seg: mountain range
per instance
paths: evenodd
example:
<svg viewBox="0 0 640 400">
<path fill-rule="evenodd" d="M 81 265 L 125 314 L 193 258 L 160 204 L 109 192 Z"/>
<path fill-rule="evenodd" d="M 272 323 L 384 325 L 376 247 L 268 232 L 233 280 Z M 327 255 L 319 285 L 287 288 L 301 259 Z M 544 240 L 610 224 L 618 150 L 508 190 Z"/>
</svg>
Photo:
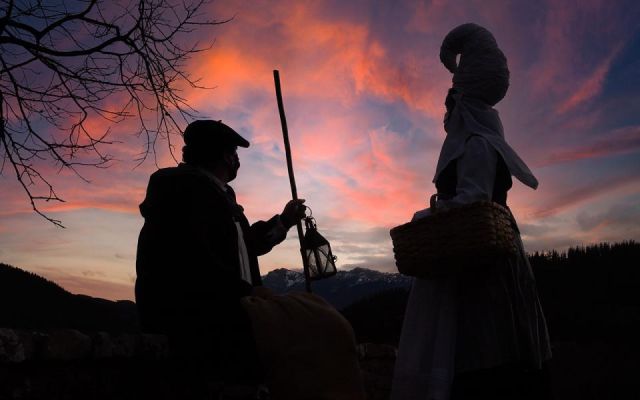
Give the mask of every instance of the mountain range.
<svg viewBox="0 0 640 400">
<path fill-rule="evenodd" d="M 338 271 L 336 275 L 322 280 L 312 282 L 312 291 L 325 299 L 335 307 L 340 310 L 358 301 L 365 299 L 383 291 L 395 289 L 408 289 L 412 278 L 396 273 L 387 273 L 364 268 L 353 268 L 355 269 Z M 294 291 L 305 291 L 304 274 L 300 271 L 295 271 L 282 268 L 271 271 L 263 277 L 263 285 L 273 290 L 277 293 L 282 294 Z"/>
</svg>

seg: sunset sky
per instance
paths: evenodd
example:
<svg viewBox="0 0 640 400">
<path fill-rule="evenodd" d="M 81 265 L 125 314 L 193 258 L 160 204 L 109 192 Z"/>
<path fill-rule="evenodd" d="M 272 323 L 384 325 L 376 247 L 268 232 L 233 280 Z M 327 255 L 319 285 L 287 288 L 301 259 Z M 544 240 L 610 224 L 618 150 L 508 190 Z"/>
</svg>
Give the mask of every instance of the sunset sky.
<svg viewBox="0 0 640 400">
<path fill-rule="evenodd" d="M 190 60 L 187 71 L 213 90 L 187 90 L 184 95 L 203 117 L 222 120 L 251 141 L 251 148 L 238 150 L 242 166 L 233 185 L 250 221 L 268 218 L 281 211 L 290 194 L 272 74 L 273 69 L 280 70 L 299 194 L 313 210 L 320 231 L 330 240 L 341 270 L 361 266 L 384 271 L 395 271 L 388 230 L 409 220 L 415 211 L 424 207 L 435 188 L 431 183 L 443 138 L 444 98 L 452 76 L 438 61 L 440 43 L 449 30 L 462 23 L 475 22 L 491 30 L 508 59 L 512 82 L 506 98 L 497 105 L 508 142 L 517 150 L 541 182 L 536 192 L 515 181 L 508 199 L 521 227 L 526 251 L 557 249 L 603 241 L 640 240 L 640 4 L 637 0 L 455 1 L 235 1 L 217 0 L 205 10 L 214 18 L 233 20 L 195 35 L 194 41 L 206 34 L 216 41 L 213 47 Z M 32 212 L 27 198 L 7 168 L 0 177 L 0 261 L 49 277 L 70 291 L 112 299 L 133 299 L 137 235 L 144 221 L 138 211 L 150 174 L 157 169 L 152 160 L 136 168 L 135 156 L 143 147 L 126 123 L 112 127 L 113 138 L 121 142 L 108 149 L 117 159 L 109 169 L 83 169 L 91 184 L 49 166 L 50 177 L 66 204 L 41 207 L 67 227 L 61 230 Z M 276 268 L 302 268 L 294 229 L 284 243 L 260 260 L 262 274 Z M 162 149 L 157 155 L 160 168 L 176 164 Z"/>
</svg>

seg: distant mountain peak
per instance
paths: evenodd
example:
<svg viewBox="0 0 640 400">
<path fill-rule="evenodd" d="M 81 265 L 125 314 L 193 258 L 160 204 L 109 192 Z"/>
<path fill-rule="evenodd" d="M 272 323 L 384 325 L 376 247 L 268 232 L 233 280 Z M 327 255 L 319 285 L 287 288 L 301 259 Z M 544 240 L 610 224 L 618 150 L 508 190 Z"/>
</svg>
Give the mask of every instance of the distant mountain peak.
<svg viewBox="0 0 640 400">
<path fill-rule="evenodd" d="M 356 301 L 376 294 L 382 291 L 397 288 L 409 288 L 411 278 L 395 273 L 383 272 L 361 267 L 357 267 L 350 270 L 339 270 L 335 276 L 311 283 L 313 292 L 321 296 L 338 308 L 346 307 Z M 293 291 L 305 291 L 304 274 L 300 271 L 295 271 L 282 268 L 270 271 L 263 278 L 263 284 L 278 293 L 285 293 Z"/>
</svg>

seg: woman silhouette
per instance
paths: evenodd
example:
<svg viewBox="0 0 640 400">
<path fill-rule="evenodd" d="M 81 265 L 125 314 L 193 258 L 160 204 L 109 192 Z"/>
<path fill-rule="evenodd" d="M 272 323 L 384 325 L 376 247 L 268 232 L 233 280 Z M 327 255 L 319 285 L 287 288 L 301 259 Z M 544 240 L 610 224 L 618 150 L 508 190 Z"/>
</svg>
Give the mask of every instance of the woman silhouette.
<svg viewBox="0 0 640 400">
<path fill-rule="evenodd" d="M 506 399 L 536 399 L 548 397 L 543 365 L 551 356 L 549 336 L 537 293 L 535 280 L 520 238 L 517 234 L 518 255 L 501 261 L 490 271 L 483 274 L 461 275 L 434 280 L 414 279 L 403 324 L 391 396 L 393 400 L 416 399 L 458 399 L 477 398 Z M 458 26 L 446 36 L 442 44 L 440 58 L 447 69 L 453 73 L 453 85 L 446 98 L 445 129 L 447 133 L 439 158 L 434 179 L 438 194 L 437 208 L 450 208 L 486 199 L 507 207 L 507 192 L 512 186 L 512 175 L 534 190 L 539 183 L 524 162 L 506 142 L 498 112 L 492 107 L 505 96 L 509 85 L 509 72 L 506 59 L 491 33 L 483 27 L 471 23 Z M 429 215 L 430 209 L 425 209 L 414 214 L 414 220 Z M 456 63 L 458 53 L 461 61 Z"/>
</svg>

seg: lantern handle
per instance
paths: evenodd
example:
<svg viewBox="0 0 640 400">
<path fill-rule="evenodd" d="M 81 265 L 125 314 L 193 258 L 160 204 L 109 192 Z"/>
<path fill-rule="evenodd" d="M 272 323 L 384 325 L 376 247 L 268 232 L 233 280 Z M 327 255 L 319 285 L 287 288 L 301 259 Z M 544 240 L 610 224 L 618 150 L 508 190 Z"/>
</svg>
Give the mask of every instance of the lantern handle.
<svg viewBox="0 0 640 400">
<path fill-rule="evenodd" d="M 305 215 L 304 219 L 305 223 L 305 226 L 307 230 L 312 229 L 317 229 L 317 224 L 315 218 L 313 217 L 313 213 L 311 208 L 305 205 Z M 309 211 L 309 215 L 306 214 L 307 210 Z"/>
<path fill-rule="evenodd" d="M 304 204 L 305 210 L 305 218 L 313 218 L 313 214 L 312 210 L 309 206 L 305 205 Z M 307 216 L 307 209 L 309 213 Z"/>
</svg>

